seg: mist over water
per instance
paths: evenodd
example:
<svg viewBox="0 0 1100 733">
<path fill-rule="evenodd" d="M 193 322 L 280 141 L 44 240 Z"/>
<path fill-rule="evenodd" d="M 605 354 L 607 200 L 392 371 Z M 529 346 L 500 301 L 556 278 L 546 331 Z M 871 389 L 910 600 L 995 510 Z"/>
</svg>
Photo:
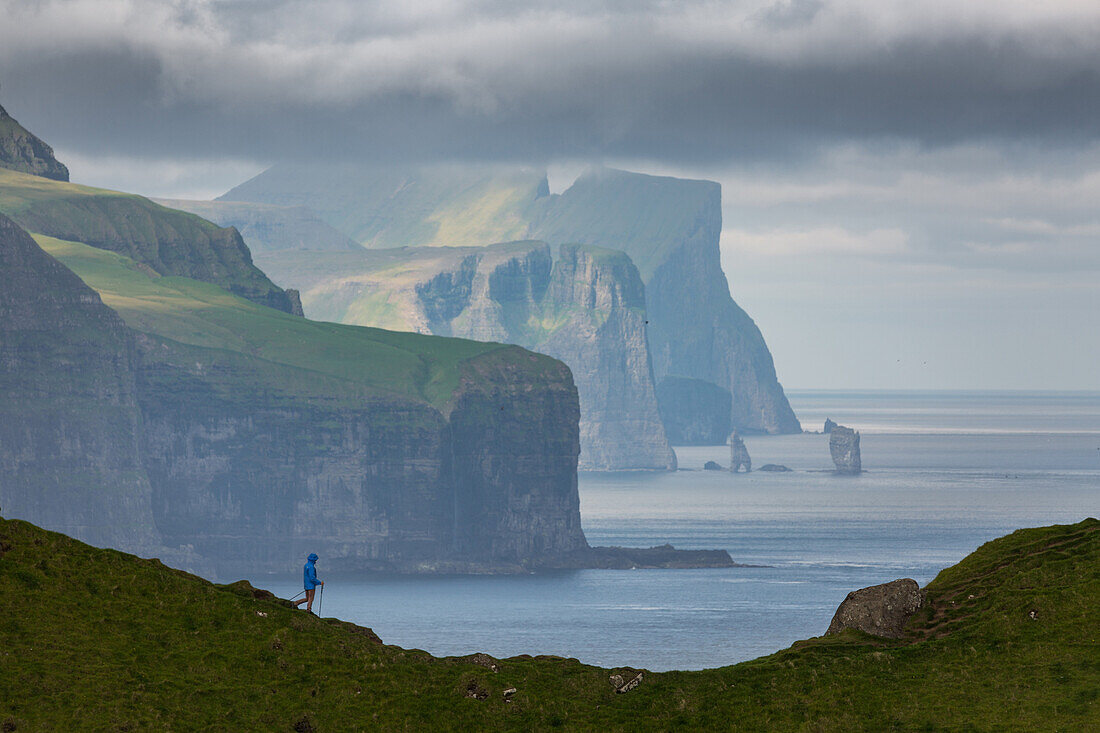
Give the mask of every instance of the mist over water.
<svg viewBox="0 0 1100 733">
<path fill-rule="evenodd" d="M 1040 393 L 792 392 L 788 395 L 805 428 L 819 430 L 826 416 L 861 431 L 864 475 L 833 476 L 826 435 L 762 436 L 745 438 L 755 467 L 775 462 L 793 469 L 790 473 L 733 474 L 700 470 L 708 459 L 729 465 L 727 446 L 676 448 L 681 470 L 674 473 L 581 474 L 581 521 L 592 545 L 650 546 L 668 542 L 680 548 L 726 548 L 736 562 L 767 567 L 695 570 L 573 571 L 520 576 L 430 577 L 329 577 L 322 612 L 371 627 L 387 642 L 449 656 L 482 651 L 501 657 L 525 653 L 561 655 L 604 666 L 630 665 L 656 670 L 718 667 L 777 651 L 797 640 L 823 634 L 837 606 L 850 590 L 908 576 L 923 584 L 986 541 L 1021 527 L 1073 522 L 1100 514 L 1100 394 Z M 297 569 L 288 569 L 286 580 L 267 581 L 272 590 L 287 598 L 300 590 Z"/>
</svg>

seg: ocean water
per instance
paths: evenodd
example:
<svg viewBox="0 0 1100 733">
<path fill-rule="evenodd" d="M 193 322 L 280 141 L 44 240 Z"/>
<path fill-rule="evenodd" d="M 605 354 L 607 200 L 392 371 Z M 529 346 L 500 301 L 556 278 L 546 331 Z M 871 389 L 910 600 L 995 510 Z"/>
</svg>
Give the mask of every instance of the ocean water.
<svg viewBox="0 0 1100 733">
<path fill-rule="evenodd" d="M 779 462 L 792 472 L 735 474 L 700 470 L 708 459 L 729 464 L 727 446 L 676 448 L 681 470 L 674 473 L 581 474 L 580 483 L 582 522 L 591 545 L 649 546 L 669 542 L 680 548 L 724 548 L 737 562 L 764 567 L 687 570 L 587 570 L 514 576 L 434 577 L 330 577 L 321 612 L 371 627 L 387 642 L 449 656 L 483 651 L 500 658 L 520 654 L 554 654 L 604 666 L 628 665 L 656 670 L 705 668 L 726 665 L 774 652 L 800 639 L 823 634 L 838 604 L 851 589 L 911 576 L 923 585 L 984 542 L 1021 527 L 1073 522 L 1100 514 L 1100 393 L 1020 393 L 790 392 L 792 405 L 807 430 L 820 430 L 826 416 L 861 431 L 864 474 L 850 477 L 832 475 L 827 435 L 746 437 L 754 466 Z M 294 574 L 286 580 L 266 583 L 285 598 L 301 590 Z"/>
</svg>

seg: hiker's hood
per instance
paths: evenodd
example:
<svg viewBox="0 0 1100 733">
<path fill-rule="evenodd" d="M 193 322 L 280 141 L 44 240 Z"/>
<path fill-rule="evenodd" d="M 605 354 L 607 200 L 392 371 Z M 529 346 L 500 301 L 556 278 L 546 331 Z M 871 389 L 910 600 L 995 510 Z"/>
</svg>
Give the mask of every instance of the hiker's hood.
<svg viewBox="0 0 1100 733">
<path fill-rule="evenodd" d="M 310 553 L 307 559 L 311 562 L 316 562 L 319 558 L 317 554 L 315 553 Z"/>
</svg>

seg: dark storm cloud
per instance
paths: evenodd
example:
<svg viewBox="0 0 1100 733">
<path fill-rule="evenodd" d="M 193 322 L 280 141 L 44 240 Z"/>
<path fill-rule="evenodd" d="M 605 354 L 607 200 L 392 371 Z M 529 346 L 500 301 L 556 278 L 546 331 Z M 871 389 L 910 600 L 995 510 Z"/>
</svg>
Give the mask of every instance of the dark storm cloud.
<svg viewBox="0 0 1100 733">
<path fill-rule="evenodd" d="M 231 155 L 267 160 L 303 157 L 447 157 L 547 159 L 558 157 L 639 157 L 684 162 L 796 158 L 848 140 L 901 139 L 932 147 L 982 141 L 1075 145 L 1100 138 L 1100 60 L 1092 42 L 1100 14 L 1077 9 L 1020 11 L 1018 4 L 927 4 L 924 12 L 898 10 L 893 3 L 788 0 L 772 3 L 619 2 L 554 4 L 487 2 L 388 3 L 316 2 L 0 2 L 7 23 L 0 29 L 0 74 L 3 102 L 59 146 L 87 154 Z"/>
</svg>

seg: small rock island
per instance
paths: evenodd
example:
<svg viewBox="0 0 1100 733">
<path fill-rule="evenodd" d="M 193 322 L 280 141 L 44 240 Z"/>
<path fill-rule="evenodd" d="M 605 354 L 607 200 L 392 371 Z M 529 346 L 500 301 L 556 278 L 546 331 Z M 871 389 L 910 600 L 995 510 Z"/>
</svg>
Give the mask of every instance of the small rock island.
<svg viewBox="0 0 1100 733">
<path fill-rule="evenodd" d="M 729 436 L 728 441 L 731 451 L 731 460 L 730 471 L 737 473 L 742 466 L 746 473 L 751 472 L 751 458 L 743 441 L 735 430 Z"/>
<path fill-rule="evenodd" d="M 854 475 L 861 473 L 860 435 L 856 430 L 837 424 L 830 432 L 830 453 L 838 474 Z"/>
</svg>

